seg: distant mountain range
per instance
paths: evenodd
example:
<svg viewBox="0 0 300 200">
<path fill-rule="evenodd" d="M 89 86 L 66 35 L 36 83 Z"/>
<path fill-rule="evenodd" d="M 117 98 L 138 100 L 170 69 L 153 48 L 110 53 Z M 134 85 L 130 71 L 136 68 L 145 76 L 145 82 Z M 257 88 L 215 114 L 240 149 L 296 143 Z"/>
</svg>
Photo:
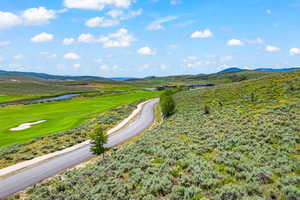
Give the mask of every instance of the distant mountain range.
<svg viewBox="0 0 300 200">
<path fill-rule="evenodd" d="M 243 69 L 234 67 L 230 68 L 228 68 L 223 70 L 217 73 L 226 73 L 230 72 L 245 71 L 265 71 L 280 72 L 286 72 L 296 70 L 300 70 L 300 67 L 288 68 L 275 69 L 273 68 L 259 68 L 252 70 Z"/>
<path fill-rule="evenodd" d="M 110 79 L 105 78 L 101 77 L 91 76 L 68 76 L 56 75 L 52 75 L 44 73 L 26 72 L 10 71 L 6 71 L 0 70 L 0 78 L 20 79 L 30 79 L 37 80 L 62 81 L 110 81 Z"/>
<path fill-rule="evenodd" d="M 52 75 L 44 73 L 28 72 L 8 71 L 0 70 L 0 79 L 27 79 L 38 80 L 59 81 L 123 81 L 140 80 L 140 78 L 126 77 L 118 77 L 108 78 L 93 76 L 70 76 L 56 75 Z M 233 72 L 246 71 L 263 71 L 282 72 L 286 72 L 295 70 L 300 69 L 300 67 L 298 68 L 284 68 L 280 69 L 268 68 L 260 68 L 252 70 L 243 69 L 235 67 L 231 67 L 233 68 L 228 68 L 221 71 L 216 74 Z M 147 77 L 141 79 L 144 80 L 150 80 L 155 78 L 157 77 L 151 76 Z"/>
</svg>

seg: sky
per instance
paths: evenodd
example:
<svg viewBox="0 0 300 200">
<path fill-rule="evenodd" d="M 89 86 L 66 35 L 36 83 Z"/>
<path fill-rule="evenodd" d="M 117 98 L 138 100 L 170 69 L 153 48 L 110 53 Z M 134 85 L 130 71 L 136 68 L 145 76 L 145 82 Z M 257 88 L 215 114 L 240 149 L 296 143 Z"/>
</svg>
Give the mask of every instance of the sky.
<svg viewBox="0 0 300 200">
<path fill-rule="evenodd" d="M 163 76 L 185 74 L 191 74 L 214 73 L 229 67 L 238 67 L 246 69 L 300 67 L 300 0 L 162 0 L 1 0 L 0 5 L 0 70 L 38 72 L 62 75 L 88 75 L 108 77 L 130 77 Z"/>
</svg>

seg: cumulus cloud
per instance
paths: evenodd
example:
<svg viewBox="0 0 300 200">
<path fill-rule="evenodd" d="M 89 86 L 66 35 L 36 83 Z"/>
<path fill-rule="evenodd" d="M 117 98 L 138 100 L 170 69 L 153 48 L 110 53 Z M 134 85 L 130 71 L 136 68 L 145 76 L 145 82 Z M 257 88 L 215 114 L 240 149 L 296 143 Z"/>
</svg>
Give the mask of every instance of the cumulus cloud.
<svg viewBox="0 0 300 200">
<path fill-rule="evenodd" d="M 106 14 L 111 17 L 114 18 L 118 18 L 122 16 L 123 15 L 123 11 L 122 10 L 118 10 L 114 9 L 109 11 L 106 13 Z"/>
<path fill-rule="evenodd" d="M 300 49 L 298 48 L 291 48 L 289 51 L 290 55 L 299 55 L 300 53 Z"/>
<path fill-rule="evenodd" d="M 182 60 L 183 63 L 186 68 L 197 68 L 204 65 L 209 64 L 208 62 L 204 62 L 199 60 L 197 56 L 187 56 L 186 58 Z"/>
<path fill-rule="evenodd" d="M 244 44 L 245 43 L 240 40 L 236 39 L 232 39 L 228 41 L 227 44 L 227 45 L 232 46 L 243 46 Z"/>
<path fill-rule="evenodd" d="M 135 39 L 133 35 L 129 34 L 127 29 L 121 28 L 123 29 L 119 29 L 116 33 L 112 33 L 105 36 L 99 38 L 98 41 L 103 44 L 104 49 L 105 48 L 120 47 L 125 47 L 130 46 L 133 41 L 135 41 Z"/>
<path fill-rule="evenodd" d="M 11 44 L 11 42 L 9 41 L 0 41 L 0 47 L 7 46 Z"/>
<path fill-rule="evenodd" d="M 80 56 L 75 53 L 70 52 L 70 53 L 65 54 L 64 57 L 66 59 L 72 60 L 76 60 L 80 59 Z"/>
<path fill-rule="evenodd" d="M 167 23 L 168 22 L 174 21 L 175 20 L 179 18 L 176 16 L 169 16 L 167 17 L 166 17 L 156 20 L 152 22 L 147 26 L 147 30 L 160 30 L 164 29 L 163 24 Z"/>
<path fill-rule="evenodd" d="M 18 16 L 12 13 L 8 12 L 4 12 L 0 11 L 0 29 L 4 29 L 14 27 L 19 25 L 22 24 L 22 19 Z"/>
<path fill-rule="evenodd" d="M 130 46 L 133 41 L 135 41 L 135 39 L 133 35 L 129 34 L 127 29 L 122 28 L 117 31 L 118 32 L 113 33 L 103 36 L 99 37 L 95 37 L 94 35 L 88 33 L 86 34 L 82 34 L 78 37 L 78 41 L 80 42 L 87 43 L 101 43 L 104 48 L 121 47 L 125 47 Z"/>
<path fill-rule="evenodd" d="M 22 12 L 21 15 L 17 15 L 9 12 L 1 12 L 0 10 L 0 29 L 11 28 L 20 25 L 39 25 L 48 24 L 51 19 L 53 19 L 57 18 L 56 12 L 57 13 L 60 11 L 51 10 L 44 7 L 38 7 L 36 8 L 30 8 Z"/>
<path fill-rule="evenodd" d="M 64 3 L 65 7 L 69 8 L 73 8 L 89 10 L 101 10 L 108 6 L 113 6 L 121 8 L 129 8 L 133 2 L 133 0 L 64 0 Z"/>
<path fill-rule="evenodd" d="M 98 27 L 106 27 L 115 26 L 120 24 L 120 21 L 116 19 L 106 19 L 103 17 L 94 17 L 96 18 L 92 18 L 86 21 L 85 24 L 86 26 L 91 28 Z"/>
<path fill-rule="evenodd" d="M 22 17 L 25 25 L 39 25 L 48 24 L 50 19 L 54 19 L 58 16 L 56 16 L 56 12 L 53 10 L 49 10 L 43 7 L 40 7 L 36 8 L 31 8 L 26 10 L 22 13 Z"/>
<path fill-rule="evenodd" d="M 87 33 L 88 34 L 81 34 L 78 38 L 78 42 L 87 43 L 91 43 L 96 42 L 96 38 L 91 34 Z"/>
<path fill-rule="evenodd" d="M 41 33 L 31 38 L 31 42 L 38 43 L 45 42 L 49 42 L 53 40 L 54 39 L 54 35 L 44 32 L 42 33 Z"/>
<path fill-rule="evenodd" d="M 144 47 L 143 47 L 137 50 L 137 53 L 143 55 L 155 55 L 156 54 L 154 50 L 147 46 L 146 46 Z"/>
<path fill-rule="evenodd" d="M 280 48 L 275 46 L 269 45 L 267 46 L 266 46 L 265 50 L 269 52 L 276 52 L 280 51 Z"/>
<path fill-rule="evenodd" d="M 111 17 L 111 19 L 109 19 L 105 17 L 96 17 L 88 19 L 85 23 L 86 26 L 91 28 L 100 27 L 108 27 L 120 25 L 121 21 L 130 19 L 138 16 L 141 15 L 142 11 L 142 9 L 140 9 L 135 11 L 131 11 L 128 13 L 124 13 L 123 11 L 119 10 L 112 10 L 106 13 L 107 16 Z"/>
<path fill-rule="evenodd" d="M 63 44 L 66 45 L 70 45 L 74 43 L 75 41 L 75 39 L 73 38 L 66 38 L 63 40 Z"/>
<path fill-rule="evenodd" d="M 192 33 L 190 37 L 193 38 L 208 38 L 213 37 L 213 34 L 211 30 L 210 29 L 206 29 L 202 31 L 196 31 L 193 33 Z"/>
</svg>

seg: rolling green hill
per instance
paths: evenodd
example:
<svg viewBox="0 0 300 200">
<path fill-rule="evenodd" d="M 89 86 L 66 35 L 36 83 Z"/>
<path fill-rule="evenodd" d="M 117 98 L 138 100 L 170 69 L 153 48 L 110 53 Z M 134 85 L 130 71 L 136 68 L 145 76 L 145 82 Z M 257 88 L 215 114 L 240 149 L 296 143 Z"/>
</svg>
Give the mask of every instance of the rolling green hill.
<svg viewBox="0 0 300 200">
<path fill-rule="evenodd" d="M 272 74 L 274 74 L 277 72 L 263 71 L 236 71 L 232 72 L 217 74 L 211 74 L 205 75 L 207 74 L 193 75 L 180 75 L 176 76 L 158 77 L 148 77 L 143 79 L 139 79 L 126 81 L 127 82 L 133 84 L 131 85 L 143 86 L 154 87 L 152 86 L 171 85 L 175 85 L 198 84 L 220 84 L 236 82 L 252 79 Z"/>
<path fill-rule="evenodd" d="M 6 71 L 0 70 L 0 79 L 24 79 L 41 80 L 45 80 L 52 81 L 50 80 L 59 81 L 110 81 L 110 79 L 102 78 L 104 77 L 88 76 L 72 76 L 52 75 L 43 73 L 29 72 L 7 71 Z"/>
<path fill-rule="evenodd" d="M 66 172 L 62 176 L 42 183 L 30 189 L 26 199 L 164 199 L 185 200 L 194 199 L 239 200 L 261 199 L 298 200 L 300 195 L 300 156 L 300 71 L 284 73 L 278 73 L 251 80 L 226 84 L 211 88 L 177 93 L 174 98 L 177 103 L 177 112 L 155 128 L 145 133 L 139 140 L 132 144 L 123 146 L 101 159 L 95 164 L 80 170 Z"/>
</svg>

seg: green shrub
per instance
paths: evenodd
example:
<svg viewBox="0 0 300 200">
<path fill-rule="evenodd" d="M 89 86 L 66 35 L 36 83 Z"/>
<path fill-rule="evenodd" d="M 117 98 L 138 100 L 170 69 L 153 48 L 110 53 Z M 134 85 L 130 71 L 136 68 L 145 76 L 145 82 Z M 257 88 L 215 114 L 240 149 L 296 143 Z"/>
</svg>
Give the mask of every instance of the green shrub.
<svg viewBox="0 0 300 200">
<path fill-rule="evenodd" d="M 168 117 L 172 115 L 175 111 L 175 103 L 172 97 L 170 96 L 162 95 L 160 100 L 160 104 L 162 112 L 163 113 L 164 117 Z"/>
<path fill-rule="evenodd" d="M 108 139 L 108 135 L 104 133 L 103 129 L 101 128 L 96 128 L 92 134 L 90 135 L 91 141 L 91 150 L 95 155 L 99 155 L 103 153 L 108 149 L 103 146 L 107 143 Z"/>
</svg>

